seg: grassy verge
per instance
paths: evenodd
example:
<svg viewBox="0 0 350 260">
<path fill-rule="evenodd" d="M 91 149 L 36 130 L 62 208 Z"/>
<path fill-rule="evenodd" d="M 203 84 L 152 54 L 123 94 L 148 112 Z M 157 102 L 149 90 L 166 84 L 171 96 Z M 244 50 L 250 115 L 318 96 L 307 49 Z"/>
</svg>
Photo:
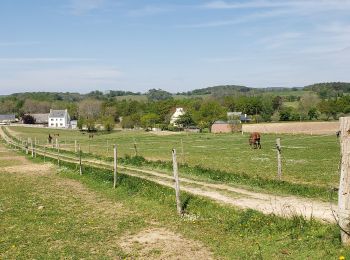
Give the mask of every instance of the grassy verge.
<svg viewBox="0 0 350 260">
<path fill-rule="evenodd" d="M 106 218 L 104 213 L 94 213 L 94 209 L 87 209 L 84 201 L 74 197 L 77 206 L 73 207 L 66 203 L 65 196 L 57 198 L 40 185 L 49 185 L 51 180 L 45 181 L 46 177 L 33 180 L 29 176 L 19 179 L 10 174 L 0 173 L 1 210 L 0 219 L 2 236 L 0 250 L 2 257 L 25 258 L 65 257 L 82 258 L 108 258 L 110 244 L 101 243 L 114 237 L 113 256 L 130 257 L 119 247 L 117 238 L 130 231 L 135 232 L 149 227 L 150 223 L 158 223 L 162 226 L 180 233 L 188 238 L 200 241 L 214 252 L 217 258 L 236 259 L 334 259 L 341 255 L 350 257 L 350 251 L 340 245 L 338 228 L 334 225 L 325 225 L 313 220 L 308 221 L 301 217 L 285 219 L 272 215 L 265 215 L 252 210 L 239 211 L 231 207 L 221 206 L 206 199 L 182 193 L 186 215 L 182 218 L 177 217 L 173 190 L 148 181 L 120 174 L 117 189 L 112 189 L 112 176 L 111 172 L 88 167 L 83 176 L 79 176 L 73 164 L 63 163 L 57 178 L 71 179 L 84 184 L 88 189 L 104 199 L 122 205 L 123 215 L 112 219 Z M 41 204 L 48 205 L 44 212 L 37 212 L 36 207 Z M 100 252 L 91 252 L 90 248 L 98 248 Z M 47 192 L 36 192 L 39 187 Z M 40 162 L 39 156 L 33 161 Z"/>
<path fill-rule="evenodd" d="M 258 175 L 253 175 L 242 172 L 235 173 L 207 168 L 199 165 L 193 166 L 184 163 L 179 165 L 179 169 L 182 176 L 191 178 L 224 183 L 241 186 L 260 191 L 283 195 L 294 195 L 309 198 L 316 198 L 325 201 L 337 202 L 337 193 L 332 186 L 327 187 L 309 184 L 295 183 L 288 181 L 282 181 L 275 179 L 264 178 Z M 118 159 L 120 164 L 127 166 L 136 166 L 142 168 L 162 170 L 169 173 L 172 169 L 172 162 L 158 160 L 156 161 L 148 160 L 141 156 L 132 156 L 126 155 L 127 156 Z M 81 156 L 85 159 L 96 159 L 109 161 L 111 162 L 114 158 L 91 153 L 83 152 Z M 76 153 L 72 151 L 60 150 L 66 154 L 76 156 Z M 47 148 L 47 150 L 56 152 L 58 149 L 51 148 Z M 19 142 L 18 138 L 12 137 L 15 141 Z"/>
</svg>

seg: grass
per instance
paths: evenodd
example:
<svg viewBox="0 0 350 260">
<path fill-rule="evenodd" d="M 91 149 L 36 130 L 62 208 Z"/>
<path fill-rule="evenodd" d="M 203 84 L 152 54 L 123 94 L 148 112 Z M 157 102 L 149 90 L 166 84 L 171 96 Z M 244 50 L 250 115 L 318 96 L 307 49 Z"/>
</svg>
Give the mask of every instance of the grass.
<svg viewBox="0 0 350 260">
<path fill-rule="evenodd" d="M 22 138 L 35 137 L 42 143 L 46 142 L 48 134 L 59 133 L 61 146 L 64 149 L 74 150 L 74 139 L 81 143 L 83 151 L 92 153 L 99 156 L 112 156 L 112 144 L 116 143 L 118 147 L 118 153 L 121 158 L 127 155 L 134 155 L 133 142 L 137 143 L 138 154 L 151 161 L 171 161 L 171 149 L 176 147 L 180 163 L 186 163 L 191 167 L 197 166 L 207 169 L 218 170 L 231 174 L 245 174 L 249 176 L 272 180 L 276 179 L 277 166 L 276 161 L 275 140 L 277 136 L 273 134 L 263 134 L 262 139 L 262 150 L 252 150 L 248 145 L 248 136 L 239 134 L 184 134 L 161 136 L 139 131 L 116 131 L 110 134 L 98 134 L 90 141 L 88 136 L 77 131 L 11 127 L 10 129 L 17 132 Z M 283 180 L 290 183 L 307 184 L 329 188 L 338 185 L 339 143 L 335 136 L 277 135 L 281 137 L 283 165 Z M 109 144 L 107 154 L 107 139 Z M 181 141 L 183 145 L 183 155 Z"/>
<path fill-rule="evenodd" d="M 333 225 L 325 225 L 313 220 L 308 221 L 301 217 L 285 219 L 272 215 L 264 215 L 252 210 L 239 211 L 234 208 L 221 206 L 206 199 L 182 193 L 182 199 L 187 201 L 186 218 L 177 218 L 173 190 L 147 181 L 124 175 L 120 176 L 117 189 L 112 189 L 112 172 L 93 169 L 80 177 L 75 170 L 75 166 L 64 164 L 57 175 L 37 177 L 23 174 L 9 174 L 0 169 L 0 224 L 1 230 L 0 257 L 5 258 L 96 258 L 130 257 L 119 245 L 121 237 L 130 231 L 134 233 L 154 225 L 160 226 L 180 233 L 187 238 L 199 241 L 214 252 L 216 257 L 227 259 L 334 259 L 342 255 L 350 258 L 350 251 L 340 245 L 338 228 Z M 89 193 L 97 197 L 93 208 L 90 202 L 72 191 L 63 190 L 55 184 L 64 180 L 71 180 L 78 183 L 82 183 Z M 112 218 L 103 207 L 97 210 L 100 201 L 120 205 L 120 208 Z M 44 211 L 38 211 L 38 205 L 45 205 Z"/>
</svg>

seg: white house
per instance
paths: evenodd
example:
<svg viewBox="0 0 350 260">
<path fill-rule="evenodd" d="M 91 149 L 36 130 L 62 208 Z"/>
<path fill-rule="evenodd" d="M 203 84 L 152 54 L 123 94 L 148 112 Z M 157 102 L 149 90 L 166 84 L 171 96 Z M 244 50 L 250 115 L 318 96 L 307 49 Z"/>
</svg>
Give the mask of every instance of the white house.
<svg viewBox="0 0 350 260">
<path fill-rule="evenodd" d="M 177 121 L 180 117 L 181 116 L 185 114 L 186 113 L 183 108 L 176 108 L 176 110 L 172 116 L 171 116 L 170 120 L 170 124 L 174 125 L 174 126 L 178 125 L 176 123 L 176 119 Z"/>
<path fill-rule="evenodd" d="M 52 128 L 68 128 L 70 125 L 70 117 L 67 110 L 56 110 L 50 109 L 50 111 L 48 119 L 48 126 Z"/>
</svg>

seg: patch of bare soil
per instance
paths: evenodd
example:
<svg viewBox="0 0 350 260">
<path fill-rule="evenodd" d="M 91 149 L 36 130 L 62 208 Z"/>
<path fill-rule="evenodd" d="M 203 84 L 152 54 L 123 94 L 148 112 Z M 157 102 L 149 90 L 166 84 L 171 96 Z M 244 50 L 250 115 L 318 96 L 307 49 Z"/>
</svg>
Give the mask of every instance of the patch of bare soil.
<svg viewBox="0 0 350 260">
<path fill-rule="evenodd" d="M 121 247 L 129 254 L 138 259 L 213 259 L 212 253 L 199 243 L 185 238 L 168 230 L 161 228 L 155 228 L 151 229 L 145 230 L 135 235 L 131 235 L 121 238 Z"/>
<path fill-rule="evenodd" d="M 182 134 L 181 132 L 165 131 L 153 131 L 149 132 L 149 133 L 159 136 L 164 136 L 173 135 L 177 135 Z"/>
<path fill-rule="evenodd" d="M 51 174 L 49 173 L 53 170 L 53 166 L 50 164 L 35 164 L 31 163 L 26 160 L 18 165 L 14 166 L 3 167 L 2 170 L 9 173 L 13 173 L 27 175 L 44 175 Z"/>
<path fill-rule="evenodd" d="M 337 208 L 336 206 L 329 203 L 292 196 L 283 196 L 253 192 L 245 189 L 232 187 L 224 184 L 213 184 L 196 181 L 185 178 L 180 178 L 181 190 L 197 195 L 207 197 L 223 204 L 235 206 L 244 209 L 252 209 L 257 210 L 265 214 L 275 214 L 284 217 L 291 217 L 297 215 L 301 215 L 308 219 L 313 218 L 326 222 L 334 223 L 335 221 L 332 210 Z M 127 172 L 127 174 L 150 180 L 164 186 L 173 187 L 173 177 L 153 171 L 147 170 L 138 171 L 138 173 Z M 151 175 L 142 175 L 141 172 L 147 173 Z"/>
</svg>

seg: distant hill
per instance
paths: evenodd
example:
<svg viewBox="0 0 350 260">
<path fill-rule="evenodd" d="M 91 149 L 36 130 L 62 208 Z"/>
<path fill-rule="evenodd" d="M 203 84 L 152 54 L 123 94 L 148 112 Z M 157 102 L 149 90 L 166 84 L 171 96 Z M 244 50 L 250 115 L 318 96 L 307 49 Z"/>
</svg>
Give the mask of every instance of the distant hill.
<svg viewBox="0 0 350 260">
<path fill-rule="evenodd" d="M 221 86 L 216 86 L 198 89 L 193 90 L 191 91 L 179 93 L 176 94 L 181 95 L 214 95 L 218 93 L 224 93 L 243 92 L 247 92 L 251 90 L 252 89 L 245 86 L 233 85 L 219 85 Z"/>
<path fill-rule="evenodd" d="M 196 95 L 210 95 L 217 96 L 230 95 L 238 93 L 250 93 L 254 94 L 270 92 L 282 92 L 286 91 L 286 92 L 303 90 L 301 89 L 303 88 L 287 88 L 283 87 L 267 88 L 252 88 L 244 86 L 236 85 L 218 85 L 220 86 L 206 87 L 208 88 L 196 89 L 191 91 L 179 93 L 176 94 L 179 95 L 189 95 L 187 96 Z"/>
<path fill-rule="evenodd" d="M 329 82 L 327 83 L 318 83 L 307 86 L 304 87 L 304 90 L 311 91 L 313 91 L 319 94 L 322 98 L 335 97 L 341 95 L 345 93 L 350 93 L 350 83 L 342 82 Z"/>
</svg>

